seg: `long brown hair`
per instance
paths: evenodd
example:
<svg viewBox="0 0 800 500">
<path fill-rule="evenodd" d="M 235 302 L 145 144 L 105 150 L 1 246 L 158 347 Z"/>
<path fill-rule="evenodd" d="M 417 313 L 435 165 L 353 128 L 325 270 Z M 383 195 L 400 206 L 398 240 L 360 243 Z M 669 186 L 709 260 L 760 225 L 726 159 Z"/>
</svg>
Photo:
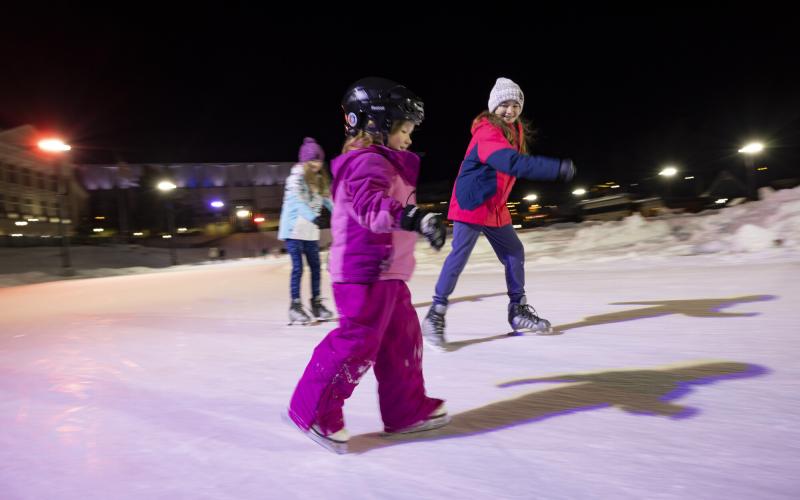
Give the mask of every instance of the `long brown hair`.
<svg viewBox="0 0 800 500">
<path fill-rule="evenodd" d="M 485 118 L 493 125 L 501 129 L 505 138 L 513 146 L 517 147 L 519 141 L 519 151 L 522 153 L 528 153 L 530 145 L 535 141 L 536 131 L 530 122 L 519 116 L 517 120 L 513 125 L 507 124 L 501 117 L 487 110 L 480 113 L 473 121 L 473 127 L 480 121 Z"/>
<path fill-rule="evenodd" d="M 310 190 L 315 193 L 322 195 L 324 197 L 330 197 L 330 177 L 325 169 L 323 165 L 318 172 L 314 172 L 313 168 L 310 166 L 310 162 L 304 162 L 304 179 Z"/>
</svg>

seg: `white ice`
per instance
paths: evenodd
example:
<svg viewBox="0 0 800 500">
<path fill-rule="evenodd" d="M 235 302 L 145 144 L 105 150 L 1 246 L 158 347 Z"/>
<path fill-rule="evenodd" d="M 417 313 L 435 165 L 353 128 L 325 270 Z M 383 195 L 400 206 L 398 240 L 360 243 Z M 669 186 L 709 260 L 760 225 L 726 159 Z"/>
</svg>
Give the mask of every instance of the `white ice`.
<svg viewBox="0 0 800 500">
<path fill-rule="evenodd" d="M 428 394 L 446 399 L 454 421 L 443 430 L 404 441 L 382 438 L 374 377 L 367 375 L 344 408 L 353 453 L 335 456 L 282 422 L 280 416 L 315 345 L 334 325 L 286 326 L 289 262 L 284 258 L 261 258 L 97 278 L 67 280 L 0 288 L 0 498 L 5 499 L 508 498 L 567 499 L 799 498 L 800 494 L 800 343 L 797 324 L 800 299 L 800 189 L 763 193 L 765 200 L 704 214 L 647 220 L 634 217 L 615 223 L 574 225 L 520 233 L 527 250 L 528 300 L 563 333 L 552 336 L 507 337 L 505 285 L 501 266 L 482 239 L 457 287 L 448 316 L 449 353 L 424 352 Z M 425 313 L 445 252 L 434 253 L 419 242 L 417 272 L 410 284 L 420 315 Z M 0 253 L 3 271 L 13 270 L 13 257 Z M 26 281 L 24 276 L 4 274 L 6 286 Z M 322 288 L 330 296 L 327 275 Z"/>
</svg>

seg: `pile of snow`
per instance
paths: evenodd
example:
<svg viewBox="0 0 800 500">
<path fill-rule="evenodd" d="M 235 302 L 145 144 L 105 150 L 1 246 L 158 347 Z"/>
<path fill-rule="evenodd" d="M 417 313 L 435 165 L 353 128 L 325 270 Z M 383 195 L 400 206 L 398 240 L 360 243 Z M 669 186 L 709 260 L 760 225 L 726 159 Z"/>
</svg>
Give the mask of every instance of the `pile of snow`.
<svg viewBox="0 0 800 500">
<path fill-rule="evenodd" d="M 709 256 L 728 263 L 732 260 L 753 261 L 768 259 L 797 259 L 800 255 L 800 187 L 788 190 L 774 191 L 766 187 L 760 191 L 761 200 L 695 214 L 681 214 L 648 219 L 636 214 L 619 221 L 559 225 L 541 229 L 518 232 L 526 250 L 526 261 L 540 269 L 544 267 L 587 265 L 619 261 L 644 265 L 680 256 Z M 480 238 L 464 272 L 476 273 L 498 270 L 497 258 L 487 240 Z M 443 257 L 420 244 L 417 254 L 418 262 L 417 272 L 436 274 L 441 268 Z"/>
</svg>

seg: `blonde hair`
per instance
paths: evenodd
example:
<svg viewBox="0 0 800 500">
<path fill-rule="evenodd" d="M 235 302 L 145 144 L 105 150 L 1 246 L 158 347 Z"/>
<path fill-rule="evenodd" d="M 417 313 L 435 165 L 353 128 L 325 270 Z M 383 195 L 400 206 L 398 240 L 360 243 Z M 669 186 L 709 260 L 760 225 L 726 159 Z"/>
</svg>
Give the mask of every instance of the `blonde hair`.
<svg viewBox="0 0 800 500">
<path fill-rule="evenodd" d="M 346 138 L 342 150 L 342 154 L 359 149 L 364 149 L 374 144 L 383 144 L 384 142 L 383 134 L 370 134 L 363 130 L 359 130 L 357 134 L 354 136 Z M 405 123 L 414 123 L 409 120 L 395 120 L 392 124 L 389 135 L 396 133 Z"/>
<path fill-rule="evenodd" d="M 355 136 L 347 137 L 343 145 L 342 152 L 343 154 L 355 150 L 364 149 L 375 143 L 382 143 L 382 138 L 379 136 L 377 137 L 362 130 L 360 130 Z"/>
<path fill-rule="evenodd" d="M 322 162 L 318 160 L 304 162 L 304 179 L 310 190 L 314 193 L 320 194 L 324 197 L 330 197 L 330 178 L 323 165 L 318 172 L 314 171 L 310 164 L 313 161 L 317 161 Z"/>
<path fill-rule="evenodd" d="M 488 120 L 491 125 L 501 129 L 504 136 L 512 146 L 518 147 L 521 153 L 528 153 L 529 145 L 533 143 L 536 134 L 536 130 L 532 128 L 531 123 L 521 117 L 518 118 L 515 124 L 511 125 L 507 123 L 499 116 L 487 110 L 479 114 L 473 121 L 473 127 L 484 118 Z"/>
</svg>

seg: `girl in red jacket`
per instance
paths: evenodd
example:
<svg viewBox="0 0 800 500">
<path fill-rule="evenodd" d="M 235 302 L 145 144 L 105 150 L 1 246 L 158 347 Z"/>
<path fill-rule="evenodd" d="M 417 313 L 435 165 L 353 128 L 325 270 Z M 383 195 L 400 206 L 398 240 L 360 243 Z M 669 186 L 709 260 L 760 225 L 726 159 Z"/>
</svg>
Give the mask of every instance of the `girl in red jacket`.
<svg viewBox="0 0 800 500">
<path fill-rule="evenodd" d="M 538 316 L 525 298 L 524 248 L 513 228 L 506 202 L 516 179 L 520 177 L 533 180 L 557 180 L 570 181 L 576 172 L 572 161 L 529 155 L 526 140 L 528 128 L 520 118 L 524 103 L 524 94 L 517 84 L 507 78 L 498 78 L 490 94 L 488 108 L 474 119 L 472 126 L 472 136 L 453 189 L 448 216 L 454 223 L 452 250 L 446 259 L 436 285 L 433 303 L 422 324 L 423 336 L 431 346 L 442 349 L 445 345 L 445 314 L 450 296 L 480 234 L 486 236 L 497 256 L 504 266 L 509 299 L 508 320 L 514 332 L 527 331 L 548 333 L 552 330 L 549 321 Z"/>
</svg>

